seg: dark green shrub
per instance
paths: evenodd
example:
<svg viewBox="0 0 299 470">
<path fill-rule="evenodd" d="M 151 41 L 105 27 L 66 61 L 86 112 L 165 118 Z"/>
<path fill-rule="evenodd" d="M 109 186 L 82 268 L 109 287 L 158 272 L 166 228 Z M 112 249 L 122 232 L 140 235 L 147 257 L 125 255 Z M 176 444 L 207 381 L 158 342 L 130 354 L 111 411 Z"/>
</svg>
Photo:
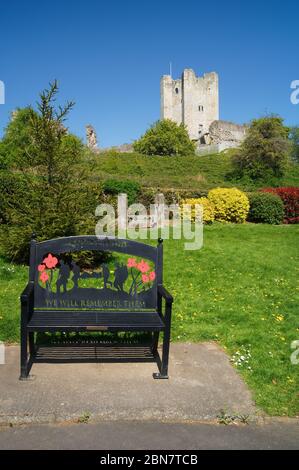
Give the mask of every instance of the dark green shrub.
<svg viewBox="0 0 299 470">
<path fill-rule="evenodd" d="M 284 207 L 282 202 L 280 198 L 273 194 L 267 193 L 255 192 L 253 193 L 249 193 L 248 195 L 250 206 L 248 217 L 248 221 L 256 223 L 281 224 L 283 220 L 284 214 Z"/>
<path fill-rule="evenodd" d="M 172 156 L 176 155 L 185 156 L 191 156 L 195 154 L 195 144 L 190 139 L 186 127 L 182 124 L 179 125 L 173 121 L 166 119 L 164 120 L 158 121 L 151 126 L 142 137 L 133 144 L 134 150 L 142 154 L 149 155 Z"/>
<path fill-rule="evenodd" d="M 110 179 L 103 182 L 103 193 L 110 195 L 117 195 L 121 193 L 126 193 L 128 197 L 128 203 L 129 205 L 133 203 L 138 202 L 138 197 L 141 191 L 141 187 L 139 183 L 127 180 L 122 180 Z"/>
</svg>

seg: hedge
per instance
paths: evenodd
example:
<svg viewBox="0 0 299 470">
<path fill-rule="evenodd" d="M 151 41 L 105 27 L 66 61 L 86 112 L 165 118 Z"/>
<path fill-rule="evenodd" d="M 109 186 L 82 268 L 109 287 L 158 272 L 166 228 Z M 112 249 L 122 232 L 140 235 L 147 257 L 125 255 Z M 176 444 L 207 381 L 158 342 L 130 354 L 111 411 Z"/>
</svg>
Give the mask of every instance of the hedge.
<svg viewBox="0 0 299 470">
<path fill-rule="evenodd" d="M 249 212 L 247 220 L 250 222 L 259 223 L 276 224 L 280 224 L 283 222 L 284 214 L 284 206 L 282 200 L 278 196 L 274 194 L 258 192 L 250 193 L 248 195 L 250 206 Z"/>
</svg>

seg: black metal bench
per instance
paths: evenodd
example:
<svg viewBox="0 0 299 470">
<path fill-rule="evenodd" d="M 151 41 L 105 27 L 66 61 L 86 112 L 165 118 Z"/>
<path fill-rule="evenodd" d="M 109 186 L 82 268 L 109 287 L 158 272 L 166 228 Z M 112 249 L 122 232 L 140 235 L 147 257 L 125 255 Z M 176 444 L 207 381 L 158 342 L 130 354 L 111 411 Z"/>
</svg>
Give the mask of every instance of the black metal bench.
<svg viewBox="0 0 299 470">
<path fill-rule="evenodd" d="M 163 286 L 162 280 L 163 268 L 163 246 L 161 238 L 155 247 L 130 240 L 109 238 L 100 238 L 96 236 L 76 236 L 37 242 L 33 237 L 31 241 L 30 257 L 29 281 L 21 296 L 21 380 L 27 379 L 36 355 L 35 332 L 88 332 L 97 331 L 120 332 L 133 331 L 151 332 L 151 351 L 159 369 L 159 373 L 154 373 L 153 378 L 168 379 L 168 365 L 172 306 L 173 298 Z M 73 259 L 74 255 L 81 251 L 115 252 L 120 259 L 115 262 L 114 270 L 111 270 L 111 264 L 103 262 L 92 271 L 81 268 Z M 164 334 L 161 360 L 158 351 L 159 332 Z M 165 307 L 162 311 L 163 298 L 165 302 Z"/>
</svg>

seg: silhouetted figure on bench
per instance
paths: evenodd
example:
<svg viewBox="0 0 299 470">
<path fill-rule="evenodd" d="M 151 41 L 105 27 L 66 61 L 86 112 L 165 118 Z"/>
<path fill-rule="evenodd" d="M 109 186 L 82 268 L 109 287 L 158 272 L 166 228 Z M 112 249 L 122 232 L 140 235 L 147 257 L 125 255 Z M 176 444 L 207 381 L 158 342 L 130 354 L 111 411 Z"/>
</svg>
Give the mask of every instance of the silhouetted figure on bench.
<svg viewBox="0 0 299 470">
<path fill-rule="evenodd" d="M 115 277 L 114 282 L 114 287 L 119 291 L 123 292 L 124 290 L 124 285 L 128 277 L 128 270 L 126 265 L 122 264 L 123 265 L 117 264 L 116 265 L 116 266 L 114 274 Z"/>
<path fill-rule="evenodd" d="M 111 287 L 113 282 L 109 281 L 110 273 L 109 267 L 105 264 L 103 264 L 102 267 L 102 272 L 104 284 L 104 288 L 107 289 L 107 284 L 110 284 Z"/>
<path fill-rule="evenodd" d="M 78 289 L 78 281 L 80 278 L 80 267 L 74 262 L 72 262 L 72 269 L 73 275 L 72 280 L 74 284 L 74 288 L 77 289 Z"/>
<path fill-rule="evenodd" d="M 63 291 L 65 294 L 67 291 L 67 284 L 70 274 L 70 268 L 68 264 L 63 261 L 60 261 L 59 274 L 56 284 L 57 292 L 58 293 L 60 294 L 60 289 L 62 285 Z"/>
</svg>

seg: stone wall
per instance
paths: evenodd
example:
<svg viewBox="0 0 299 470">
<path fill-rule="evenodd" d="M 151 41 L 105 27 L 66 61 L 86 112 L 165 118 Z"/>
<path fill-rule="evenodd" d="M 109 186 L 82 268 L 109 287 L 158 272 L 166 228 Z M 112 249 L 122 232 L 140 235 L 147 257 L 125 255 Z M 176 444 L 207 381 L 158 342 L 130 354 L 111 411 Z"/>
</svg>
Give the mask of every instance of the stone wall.
<svg viewBox="0 0 299 470">
<path fill-rule="evenodd" d="M 244 139 L 248 128 L 246 125 L 239 125 L 231 122 L 225 121 L 219 120 L 221 121 L 214 121 L 211 125 L 209 129 L 210 138 L 212 143 L 216 144 L 220 144 L 224 142 L 233 144 L 230 146 L 239 146 Z"/>
<path fill-rule="evenodd" d="M 208 154 L 217 153 L 229 148 L 238 148 L 246 136 L 248 126 L 244 125 L 239 125 L 231 122 L 225 121 L 219 121 L 215 121 L 211 124 L 209 128 L 209 132 L 198 143 L 196 153 L 200 155 Z M 205 146 L 203 140 L 204 140 L 206 144 Z"/>
<path fill-rule="evenodd" d="M 118 146 L 114 146 L 110 147 L 102 148 L 97 152 L 99 153 L 111 152 L 126 153 L 130 153 L 134 152 L 133 145 L 133 144 L 126 143 Z"/>
</svg>

